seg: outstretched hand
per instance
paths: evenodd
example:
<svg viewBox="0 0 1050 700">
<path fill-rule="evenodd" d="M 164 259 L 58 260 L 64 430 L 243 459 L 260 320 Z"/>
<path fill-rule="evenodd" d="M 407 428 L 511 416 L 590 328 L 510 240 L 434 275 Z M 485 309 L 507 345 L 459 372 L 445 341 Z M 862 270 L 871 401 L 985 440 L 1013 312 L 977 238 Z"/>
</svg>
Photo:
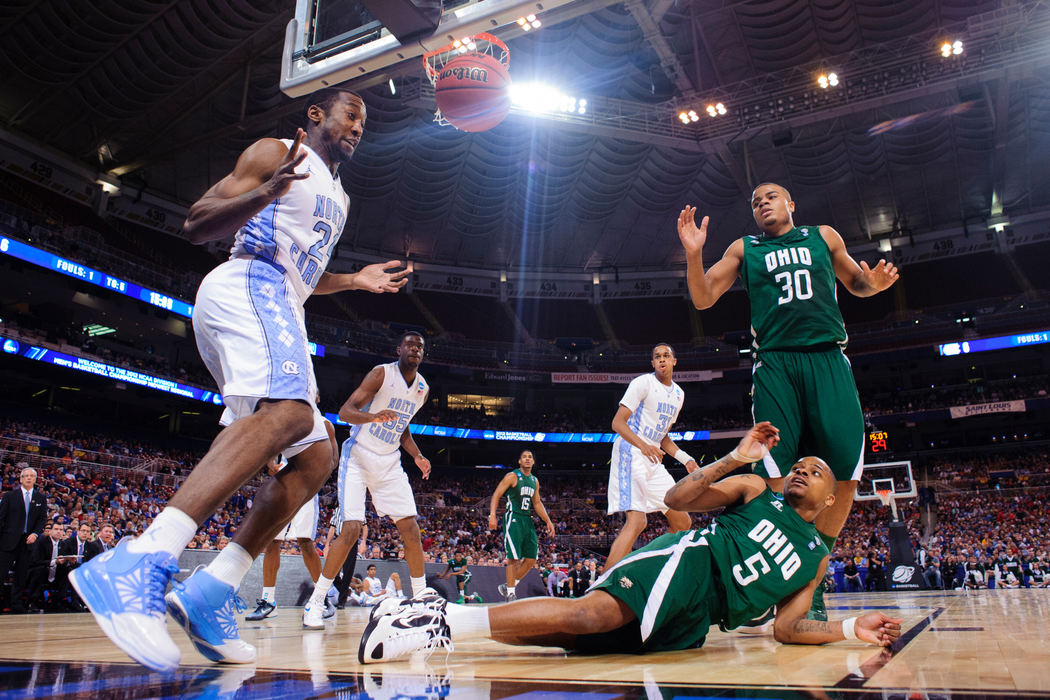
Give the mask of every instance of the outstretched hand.
<svg viewBox="0 0 1050 700">
<path fill-rule="evenodd" d="M 392 260 L 385 263 L 378 263 L 366 266 L 356 273 L 354 280 L 354 289 L 368 291 L 375 293 L 395 293 L 408 282 L 409 268 L 388 272 L 388 269 L 401 267 L 403 263 L 398 260 Z"/>
<path fill-rule="evenodd" d="M 416 465 L 421 471 L 423 480 L 428 480 L 432 467 L 430 461 L 421 454 L 414 459 Z"/>
<path fill-rule="evenodd" d="M 885 259 L 881 259 L 874 268 L 870 268 L 866 261 L 861 261 L 860 266 L 863 272 L 865 280 L 870 287 L 877 292 L 881 292 L 893 285 L 900 277 L 897 267 L 893 263 L 888 263 Z"/>
<path fill-rule="evenodd" d="M 704 216 L 698 228 L 695 222 L 696 207 L 687 205 L 680 213 L 677 224 L 678 233 L 681 241 L 687 253 L 700 253 L 706 241 L 707 229 L 709 222 L 709 216 Z"/>
<path fill-rule="evenodd" d="M 300 128 L 297 133 L 287 153 L 265 185 L 271 198 L 276 199 L 286 194 L 294 181 L 306 179 L 310 176 L 309 172 L 298 173 L 294 171 L 305 159 L 308 153 L 300 148 L 302 142 L 306 135 L 304 130 Z"/>
<path fill-rule="evenodd" d="M 856 620 L 854 628 L 857 638 L 869 643 L 884 647 L 892 645 L 900 636 L 902 618 L 891 618 L 879 611 L 859 616 Z"/>
<path fill-rule="evenodd" d="M 775 427 L 768 421 L 763 421 L 753 426 L 750 430 L 741 440 L 736 449 L 740 455 L 756 461 L 762 459 L 779 441 L 779 429 Z"/>
</svg>

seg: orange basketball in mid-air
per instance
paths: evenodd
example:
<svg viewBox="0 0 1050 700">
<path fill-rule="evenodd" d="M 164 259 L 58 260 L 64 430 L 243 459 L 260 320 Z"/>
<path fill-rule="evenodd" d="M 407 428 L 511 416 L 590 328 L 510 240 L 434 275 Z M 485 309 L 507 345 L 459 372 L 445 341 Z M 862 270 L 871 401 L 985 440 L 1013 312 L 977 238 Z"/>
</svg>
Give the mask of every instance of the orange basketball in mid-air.
<svg viewBox="0 0 1050 700">
<path fill-rule="evenodd" d="M 458 129 L 469 132 L 479 132 L 493 128 L 505 118 L 510 108 L 509 86 L 510 77 L 506 67 L 497 59 L 488 54 L 474 52 L 453 58 L 440 69 L 435 84 L 435 95 L 438 108 L 445 119 Z"/>
</svg>

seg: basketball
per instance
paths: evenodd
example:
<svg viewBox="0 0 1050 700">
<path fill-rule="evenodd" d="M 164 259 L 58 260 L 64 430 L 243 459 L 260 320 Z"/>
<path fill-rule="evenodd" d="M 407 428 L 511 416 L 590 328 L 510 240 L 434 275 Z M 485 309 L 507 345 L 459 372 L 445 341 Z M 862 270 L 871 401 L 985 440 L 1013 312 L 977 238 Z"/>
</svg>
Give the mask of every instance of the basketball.
<svg viewBox="0 0 1050 700">
<path fill-rule="evenodd" d="M 476 52 L 453 58 L 441 68 L 435 83 L 435 95 L 438 108 L 445 119 L 459 130 L 470 132 L 479 132 L 488 130 L 499 124 L 509 112 L 510 104 L 508 89 L 510 78 L 506 67 L 491 55 Z"/>
</svg>

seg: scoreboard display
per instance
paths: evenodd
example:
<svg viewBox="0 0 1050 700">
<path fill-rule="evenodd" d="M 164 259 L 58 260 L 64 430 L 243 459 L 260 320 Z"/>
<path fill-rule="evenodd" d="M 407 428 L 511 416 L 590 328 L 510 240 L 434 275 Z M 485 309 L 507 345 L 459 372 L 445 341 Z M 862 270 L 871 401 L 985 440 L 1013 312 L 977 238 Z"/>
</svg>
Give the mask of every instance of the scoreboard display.
<svg viewBox="0 0 1050 700">
<path fill-rule="evenodd" d="M 874 431 L 869 433 L 867 441 L 869 452 L 873 454 L 885 453 L 889 451 L 889 436 L 887 431 Z"/>
</svg>

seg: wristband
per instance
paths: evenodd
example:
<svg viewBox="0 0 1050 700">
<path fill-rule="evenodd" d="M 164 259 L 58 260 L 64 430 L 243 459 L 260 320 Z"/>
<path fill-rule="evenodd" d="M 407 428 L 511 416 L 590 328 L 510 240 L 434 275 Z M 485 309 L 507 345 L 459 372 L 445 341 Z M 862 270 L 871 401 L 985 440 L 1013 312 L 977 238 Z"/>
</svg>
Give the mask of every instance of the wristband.
<svg viewBox="0 0 1050 700">
<path fill-rule="evenodd" d="M 674 455 L 674 459 L 684 466 L 690 461 L 694 461 L 692 457 L 682 449 L 678 449 Z"/>
<path fill-rule="evenodd" d="M 763 445 L 763 453 L 760 457 L 753 459 L 740 454 L 736 447 L 732 450 L 729 456 L 736 461 L 744 463 L 752 463 L 760 461 L 768 454 L 768 449 Z"/>
<path fill-rule="evenodd" d="M 841 620 L 842 630 L 845 640 L 854 640 L 858 639 L 855 629 L 855 624 L 857 620 L 857 617 L 852 617 Z"/>
</svg>

